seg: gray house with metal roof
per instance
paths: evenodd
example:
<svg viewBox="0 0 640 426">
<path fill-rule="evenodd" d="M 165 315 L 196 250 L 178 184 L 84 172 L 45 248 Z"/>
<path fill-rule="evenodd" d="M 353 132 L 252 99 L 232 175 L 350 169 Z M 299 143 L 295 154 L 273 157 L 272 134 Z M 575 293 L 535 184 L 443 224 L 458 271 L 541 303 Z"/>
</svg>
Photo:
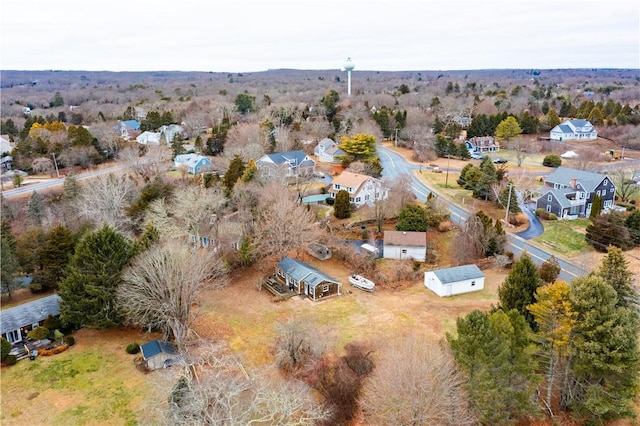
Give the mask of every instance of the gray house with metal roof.
<svg viewBox="0 0 640 426">
<path fill-rule="evenodd" d="M 60 310 L 59 306 L 61 298 L 56 293 L 49 296 L 25 303 L 21 305 L 0 311 L 0 334 L 12 344 L 21 343 L 26 337 L 26 333 L 31 330 L 40 326 L 49 315 L 56 316 L 60 315 Z"/>
<path fill-rule="evenodd" d="M 302 150 L 292 151 L 279 153 L 265 154 L 255 162 L 258 169 L 264 177 L 273 178 L 288 178 L 312 175 L 315 171 L 315 161 Z"/>
<path fill-rule="evenodd" d="M 484 286 L 485 275 L 476 264 L 467 265 L 443 269 L 429 271 L 425 272 L 424 285 L 439 296 L 444 297 L 483 290 Z"/>
<path fill-rule="evenodd" d="M 550 139 L 553 140 L 563 141 L 570 140 L 592 140 L 597 139 L 597 132 L 593 127 L 593 126 L 588 120 L 580 119 L 575 119 L 573 120 L 566 120 L 553 128 L 550 132 Z"/>
<path fill-rule="evenodd" d="M 340 295 L 341 283 L 337 280 L 327 275 L 304 262 L 286 257 L 276 265 L 275 271 L 276 277 L 287 285 L 291 291 L 294 291 L 298 294 L 304 294 L 309 297 L 314 301 L 334 295 Z"/>
<path fill-rule="evenodd" d="M 554 214 L 561 219 L 572 219 L 582 216 L 589 216 L 595 196 L 599 195 L 602 200 L 603 209 L 607 209 L 613 206 L 615 197 L 615 185 L 607 175 L 564 167 L 559 167 L 545 179 L 545 187 L 540 189 L 540 195 L 537 200 L 536 207 Z"/>
</svg>

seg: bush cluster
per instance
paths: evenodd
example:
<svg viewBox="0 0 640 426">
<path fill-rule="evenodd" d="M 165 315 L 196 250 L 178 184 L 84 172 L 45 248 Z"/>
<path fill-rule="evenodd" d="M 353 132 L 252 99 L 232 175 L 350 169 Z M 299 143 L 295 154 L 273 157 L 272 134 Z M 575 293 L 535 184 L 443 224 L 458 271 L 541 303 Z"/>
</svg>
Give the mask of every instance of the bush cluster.
<svg viewBox="0 0 640 426">
<path fill-rule="evenodd" d="M 128 354 L 136 354 L 140 352 L 140 345 L 137 343 L 132 343 L 128 345 L 127 345 L 126 349 L 125 349 Z"/>
<path fill-rule="evenodd" d="M 74 345 L 75 343 L 75 338 L 72 336 L 65 336 L 64 339 L 65 344 L 69 346 L 69 347 Z"/>
<path fill-rule="evenodd" d="M 14 365 L 17 363 L 17 356 L 12 354 L 8 354 L 4 360 L 4 363 L 9 366 Z"/>
<path fill-rule="evenodd" d="M 557 216 L 553 213 L 547 212 L 545 209 L 539 208 L 535 211 L 536 216 L 540 217 L 541 219 L 548 220 L 558 220 Z"/>
<path fill-rule="evenodd" d="M 550 167 L 558 167 L 562 164 L 562 160 L 561 157 L 555 154 L 550 154 L 546 156 L 545 156 L 543 160 L 543 166 Z"/>
</svg>

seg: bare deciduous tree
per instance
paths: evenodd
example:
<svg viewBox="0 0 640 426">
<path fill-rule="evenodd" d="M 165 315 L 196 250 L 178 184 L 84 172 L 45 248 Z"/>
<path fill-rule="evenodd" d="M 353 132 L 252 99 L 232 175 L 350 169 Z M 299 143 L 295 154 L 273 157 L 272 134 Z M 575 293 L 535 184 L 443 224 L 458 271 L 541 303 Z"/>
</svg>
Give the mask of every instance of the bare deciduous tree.
<svg viewBox="0 0 640 426">
<path fill-rule="evenodd" d="M 616 195 L 624 202 L 628 201 L 633 196 L 640 191 L 640 186 L 638 183 L 640 180 L 640 172 L 637 168 L 630 171 L 624 170 L 620 170 L 614 173 L 614 182 L 616 186 Z"/>
<path fill-rule="evenodd" d="M 219 214 L 226 201 L 224 194 L 217 188 L 205 188 L 195 185 L 185 184 L 175 192 L 180 194 L 173 196 L 170 200 L 160 199 L 153 201 L 149 206 L 146 216 L 146 220 L 151 222 L 166 238 L 187 240 L 188 235 L 193 235 L 198 242 L 201 236 L 205 236 L 210 230 L 212 225 L 211 220 L 212 214 Z"/>
<path fill-rule="evenodd" d="M 104 223 L 108 224 L 120 232 L 128 232 L 131 221 L 127 215 L 125 209 L 130 203 L 135 193 L 135 187 L 131 180 L 123 176 L 117 176 L 113 174 L 95 176 L 90 184 L 84 185 L 77 202 L 77 207 L 79 214 L 98 226 Z"/>
<path fill-rule="evenodd" d="M 483 241 L 484 228 L 482 223 L 478 217 L 474 214 L 469 214 L 467 219 L 455 236 L 453 246 L 457 248 L 454 252 L 454 257 L 458 264 L 465 264 L 472 260 L 482 257 L 484 253 Z"/>
<path fill-rule="evenodd" d="M 273 256 L 279 259 L 285 256 L 290 252 L 303 250 L 312 242 L 318 239 L 320 230 L 312 212 L 299 202 L 296 194 L 290 192 L 279 184 L 273 183 L 265 186 L 255 220 L 254 251 L 261 258 Z"/>
<path fill-rule="evenodd" d="M 39 174 L 44 173 L 48 174 L 52 171 L 54 167 L 52 159 L 44 157 L 40 157 L 42 158 L 37 158 L 33 160 L 32 165 L 32 169 L 34 173 Z"/>
<path fill-rule="evenodd" d="M 164 421 L 169 425 L 255 425 L 312 426 L 328 418 L 330 413 L 325 406 L 315 399 L 312 388 L 300 381 L 278 379 L 276 372 L 268 371 L 262 376 L 250 374 L 236 361 L 217 352 L 209 350 L 206 355 L 187 363 L 169 398 L 169 409 Z"/>
<path fill-rule="evenodd" d="M 166 338 L 172 336 L 180 347 L 189 334 L 195 315 L 192 310 L 194 303 L 202 290 L 227 285 L 227 265 L 211 250 L 194 250 L 187 245 L 173 241 L 156 245 L 140 255 L 122 274 L 123 284 L 119 286 L 117 296 L 128 322 L 150 329 L 159 328 L 163 330 Z"/>
<path fill-rule="evenodd" d="M 246 163 L 249 159 L 258 159 L 267 151 L 268 143 L 263 131 L 258 123 L 240 123 L 229 130 L 227 134 L 227 140 L 225 144 L 224 156 L 228 158 L 232 158 L 236 155 L 240 155 Z"/>
<path fill-rule="evenodd" d="M 598 150 L 594 148 L 582 148 L 584 149 L 576 150 L 579 156 L 569 160 L 571 167 L 580 170 L 585 170 L 589 171 L 593 169 L 598 162 L 602 161 L 604 157 L 603 153 Z"/>
<path fill-rule="evenodd" d="M 384 342 L 374 372 L 365 384 L 361 401 L 368 424 L 403 425 L 472 425 L 476 423 L 470 409 L 467 395 L 464 389 L 464 381 L 457 371 L 454 359 L 446 349 L 433 342 L 414 337 L 409 337 L 396 344 Z"/>
<path fill-rule="evenodd" d="M 274 348 L 277 366 L 284 371 L 291 372 L 305 366 L 309 361 L 314 360 L 320 357 L 324 350 L 319 333 L 311 323 L 307 321 L 296 319 L 290 319 L 286 321 L 280 322 L 276 325 L 276 338 Z"/>
<path fill-rule="evenodd" d="M 172 153 L 168 146 L 164 145 L 152 146 L 154 145 L 144 147 L 142 156 L 141 154 L 141 147 L 133 145 L 122 149 L 118 155 L 121 160 L 127 163 L 132 170 L 146 181 L 150 180 L 154 177 L 171 169 L 173 165 L 171 161 Z"/>
</svg>

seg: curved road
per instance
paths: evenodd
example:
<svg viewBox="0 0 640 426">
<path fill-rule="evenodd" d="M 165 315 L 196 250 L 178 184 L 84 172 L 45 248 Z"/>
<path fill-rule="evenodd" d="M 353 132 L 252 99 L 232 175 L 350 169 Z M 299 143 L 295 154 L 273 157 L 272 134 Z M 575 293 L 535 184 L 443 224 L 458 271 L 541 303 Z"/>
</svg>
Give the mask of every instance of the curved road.
<svg viewBox="0 0 640 426">
<path fill-rule="evenodd" d="M 385 147 L 378 146 L 378 152 L 383 168 L 383 177 L 392 179 L 402 174 L 408 174 L 412 178 L 411 189 L 420 201 L 424 202 L 429 193 L 437 194 L 437 192 L 428 187 L 413 174 L 413 171 L 418 170 L 421 166 L 409 162 L 399 154 Z M 521 236 L 507 232 L 507 239 L 508 249 L 518 256 L 526 251 L 537 265 L 541 264 L 552 256 L 552 254 L 528 241 Z M 558 261 L 561 268 L 560 278 L 569 282 L 575 278 L 586 274 L 588 272 L 557 255 L 554 255 Z M 461 225 L 468 216 L 468 212 L 454 203 L 450 203 L 449 207 L 451 218 L 456 224 Z M 446 200 L 445 196 L 440 199 Z"/>
</svg>

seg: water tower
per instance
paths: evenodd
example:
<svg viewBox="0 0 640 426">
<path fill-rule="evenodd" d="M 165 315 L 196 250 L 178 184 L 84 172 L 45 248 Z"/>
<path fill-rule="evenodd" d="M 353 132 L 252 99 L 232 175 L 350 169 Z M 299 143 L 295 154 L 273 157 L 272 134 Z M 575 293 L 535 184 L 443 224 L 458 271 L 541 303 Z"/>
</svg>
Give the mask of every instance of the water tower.
<svg viewBox="0 0 640 426">
<path fill-rule="evenodd" d="M 351 60 L 351 58 L 348 58 L 344 66 L 344 68 L 347 72 L 348 76 L 348 95 L 350 98 L 351 94 L 351 72 L 355 67 L 355 66 Z"/>
</svg>

